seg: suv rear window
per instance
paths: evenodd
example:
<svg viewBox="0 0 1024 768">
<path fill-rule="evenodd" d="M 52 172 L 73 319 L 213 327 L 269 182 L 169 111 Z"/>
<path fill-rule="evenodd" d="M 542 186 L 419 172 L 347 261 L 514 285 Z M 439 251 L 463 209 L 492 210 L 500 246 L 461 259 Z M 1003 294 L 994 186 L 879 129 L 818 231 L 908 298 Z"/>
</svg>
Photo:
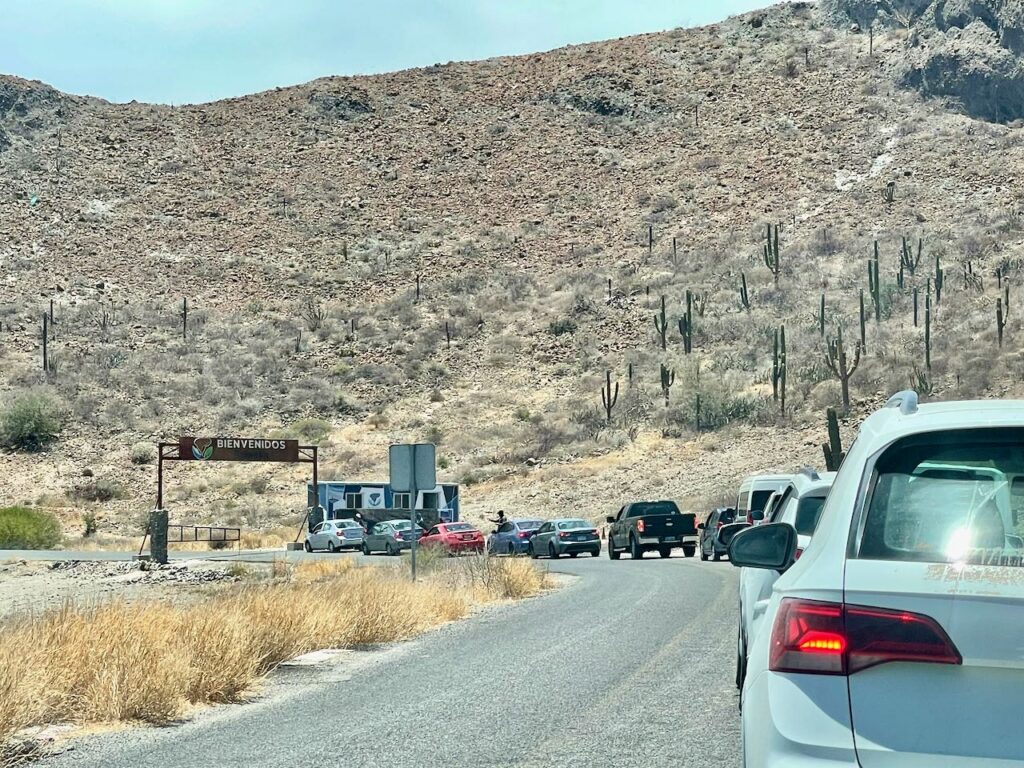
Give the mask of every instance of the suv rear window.
<svg viewBox="0 0 1024 768">
<path fill-rule="evenodd" d="M 736 514 L 735 510 L 730 509 L 721 511 L 719 516 L 718 521 L 723 524 L 730 524 L 734 522 Z"/>
<path fill-rule="evenodd" d="M 799 534 L 806 535 L 813 535 L 819 521 L 822 509 L 826 500 L 824 496 L 818 497 L 809 496 L 803 498 L 798 501 L 794 526 Z"/>
<path fill-rule="evenodd" d="M 640 502 L 631 504 L 628 513 L 628 517 L 635 517 L 651 515 L 666 515 L 679 514 L 679 509 L 675 502 L 669 501 L 659 501 L 655 502 Z"/>
<path fill-rule="evenodd" d="M 1011 504 L 1011 485 L 1015 476 L 1024 475 L 1024 428 L 956 430 L 913 436 L 896 442 L 877 460 L 859 550 L 860 558 L 936 562 L 968 562 L 985 565 L 1020 565 L 1024 552 L 1024 521 Z"/>
<path fill-rule="evenodd" d="M 766 504 L 771 496 L 776 491 L 770 490 L 762 490 L 760 491 L 754 491 L 751 495 L 749 510 L 764 510 Z"/>
</svg>

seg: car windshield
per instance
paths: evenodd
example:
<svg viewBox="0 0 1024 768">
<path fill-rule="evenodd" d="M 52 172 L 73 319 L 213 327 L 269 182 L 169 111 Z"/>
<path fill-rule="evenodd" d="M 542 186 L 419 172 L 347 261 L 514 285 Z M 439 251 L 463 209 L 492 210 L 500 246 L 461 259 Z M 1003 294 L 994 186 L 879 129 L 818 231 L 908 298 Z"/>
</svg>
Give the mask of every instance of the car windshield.
<svg viewBox="0 0 1024 768">
<path fill-rule="evenodd" d="M 860 558 L 952 562 L 968 562 L 984 565 L 1020 564 L 1024 551 L 1024 522 L 1011 506 L 1008 477 L 1024 473 L 1024 455 L 1019 448 L 1024 439 L 1024 429 L 948 431 L 905 439 L 892 445 L 877 461 L 859 553 Z"/>
<path fill-rule="evenodd" d="M 593 525 L 584 520 L 578 519 L 573 520 L 559 521 L 556 526 L 560 530 L 571 530 L 585 528 L 593 528 Z"/>
<path fill-rule="evenodd" d="M 794 526 L 799 534 L 804 535 L 813 535 L 818 523 L 825 500 L 825 496 L 807 496 L 798 501 Z"/>
<path fill-rule="evenodd" d="M 673 501 L 658 501 L 656 502 L 640 502 L 632 504 L 629 513 L 631 517 L 642 516 L 679 514 L 679 507 Z"/>
<path fill-rule="evenodd" d="M 471 524 L 465 523 L 453 523 L 446 526 L 445 530 L 449 532 L 458 532 L 471 531 L 475 530 Z"/>
</svg>

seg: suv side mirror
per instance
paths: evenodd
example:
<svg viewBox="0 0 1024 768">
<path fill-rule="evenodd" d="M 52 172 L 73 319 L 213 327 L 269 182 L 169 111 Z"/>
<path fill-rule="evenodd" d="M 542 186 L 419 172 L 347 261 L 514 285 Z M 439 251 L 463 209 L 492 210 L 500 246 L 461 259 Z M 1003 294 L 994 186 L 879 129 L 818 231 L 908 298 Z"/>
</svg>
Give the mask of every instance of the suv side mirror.
<svg viewBox="0 0 1024 768">
<path fill-rule="evenodd" d="M 748 567 L 773 570 L 784 572 L 794 563 L 798 540 L 795 528 L 787 523 L 770 523 L 748 528 L 739 532 L 733 537 L 728 546 L 729 561 L 736 567 Z"/>
<path fill-rule="evenodd" d="M 616 517 L 610 515 L 606 517 L 606 521 L 607 523 L 612 524 L 616 522 Z"/>
<path fill-rule="evenodd" d="M 704 530 L 706 526 L 705 527 L 705 523 L 702 522 L 697 524 L 697 529 L 700 530 Z"/>
</svg>

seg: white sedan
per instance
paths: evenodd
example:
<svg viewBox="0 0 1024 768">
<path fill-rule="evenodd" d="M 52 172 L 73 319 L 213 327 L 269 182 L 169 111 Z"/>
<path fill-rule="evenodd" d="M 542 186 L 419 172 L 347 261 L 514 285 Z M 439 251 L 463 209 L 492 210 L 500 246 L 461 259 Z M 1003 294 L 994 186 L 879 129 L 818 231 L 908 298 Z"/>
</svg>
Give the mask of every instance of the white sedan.
<svg viewBox="0 0 1024 768">
<path fill-rule="evenodd" d="M 327 520 L 316 526 L 306 537 L 304 545 L 305 551 L 324 550 L 335 552 L 348 548 L 353 549 L 359 549 L 362 545 L 364 536 L 362 527 L 355 521 L 350 519 Z"/>
<path fill-rule="evenodd" d="M 904 391 L 866 420 L 838 473 L 807 551 L 794 563 L 798 532 L 785 522 L 745 529 L 730 542 L 730 558 L 734 565 L 785 571 L 775 584 L 762 629 L 752 641 L 742 695 L 742 743 L 746 768 L 1012 768 L 1024 768 L 1024 740 L 1020 727 L 1024 689 L 1024 557 L 1019 499 L 1024 481 L 1024 401 L 945 402 L 918 406 L 916 393 Z"/>
</svg>

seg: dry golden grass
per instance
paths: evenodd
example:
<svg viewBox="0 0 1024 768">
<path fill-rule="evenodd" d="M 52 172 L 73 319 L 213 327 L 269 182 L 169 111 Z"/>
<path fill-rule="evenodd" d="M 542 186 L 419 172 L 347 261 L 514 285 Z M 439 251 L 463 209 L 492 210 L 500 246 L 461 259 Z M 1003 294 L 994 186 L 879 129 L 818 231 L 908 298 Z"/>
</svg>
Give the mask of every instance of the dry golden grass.
<svg viewBox="0 0 1024 768">
<path fill-rule="evenodd" d="M 165 723 L 181 716 L 189 705 L 238 701 L 260 676 L 299 654 L 322 648 L 352 648 L 411 638 L 437 625 L 463 617 L 477 603 L 530 596 L 546 587 L 546 574 L 525 560 L 472 557 L 439 562 L 416 583 L 410 582 L 403 567 L 357 567 L 349 560 L 312 561 L 281 569 L 270 583 L 242 586 L 197 605 L 178 606 L 163 602 L 137 603 L 116 602 L 93 608 L 67 607 L 38 616 L 28 616 L 0 625 L 0 761 L 3 743 L 22 728 L 53 722 L 92 723 L 122 721 Z"/>
</svg>

